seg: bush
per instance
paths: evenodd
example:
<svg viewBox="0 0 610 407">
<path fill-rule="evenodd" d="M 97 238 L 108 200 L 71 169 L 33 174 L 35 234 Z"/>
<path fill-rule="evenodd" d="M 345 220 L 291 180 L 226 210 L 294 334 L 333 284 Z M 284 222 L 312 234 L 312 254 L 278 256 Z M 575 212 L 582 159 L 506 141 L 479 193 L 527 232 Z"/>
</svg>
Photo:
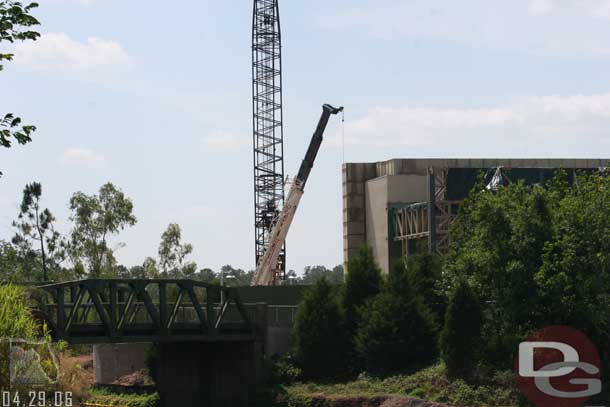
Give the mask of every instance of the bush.
<svg viewBox="0 0 610 407">
<path fill-rule="evenodd" d="M 7 338 L 16 338 L 29 340 L 35 338 L 38 332 L 38 327 L 27 306 L 26 292 L 23 288 L 8 284 L 10 285 L 0 285 L 0 390 L 8 389 L 10 384 L 9 371 L 9 357 L 10 347 Z"/>
<path fill-rule="evenodd" d="M 29 310 L 26 297 L 27 293 L 22 287 L 10 285 L 0 285 L 0 337 L 10 338 L 33 339 L 37 336 L 38 330 L 37 325 Z"/>
<path fill-rule="evenodd" d="M 380 269 L 376 263 L 371 249 L 364 245 L 360 250 L 358 255 L 349 260 L 344 294 L 343 299 L 343 305 L 346 317 L 346 325 L 351 336 L 355 331 L 360 317 L 360 309 L 368 299 L 376 295 L 380 292 L 382 284 Z"/>
<path fill-rule="evenodd" d="M 477 363 L 480 355 L 476 354 L 481 342 L 481 333 L 482 315 L 480 303 L 476 295 L 466 281 L 462 280 L 457 286 L 450 298 L 440 342 L 442 357 L 446 365 L 448 374 L 452 376 L 462 376 L 471 374 Z"/>
<path fill-rule="evenodd" d="M 88 403 L 95 404 L 115 406 L 138 407 L 159 407 L 160 402 L 158 393 L 146 394 L 138 394 L 118 393 L 103 389 L 91 389 L 91 396 L 87 401 Z"/>
<path fill-rule="evenodd" d="M 301 369 L 295 365 L 292 355 L 288 354 L 276 355 L 268 359 L 268 363 L 270 376 L 269 380 L 271 385 L 282 384 L 288 384 L 296 382 L 300 380 L 302 375 Z"/>
<path fill-rule="evenodd" d="M 366 368 L 373 372 L 380 372 L 397 371 L 428 363 L 436 357 L 437 351 L 436 346 L 437 342 L 436 329 L 432 315 L 412 286 L 403 261 L 395 266 L 390 276 L 387 287 L 379 294 L 368 301 L 362 311 L 362 318 L 357 330 L 355 338 L 355 347 Z"/>
<path fill-rule="evenodd" d="M 341 373 L 344 365 L 344 356 L 348 342 L 345 333 L 343 317 L 333 289 L 326 279 L 322 278 L 312 287 L 306 291 L 297 312 L 295 320 L 295 355 L 302 368 L 304 375 L 311 378 L 331 377 Z"/>
</svg>

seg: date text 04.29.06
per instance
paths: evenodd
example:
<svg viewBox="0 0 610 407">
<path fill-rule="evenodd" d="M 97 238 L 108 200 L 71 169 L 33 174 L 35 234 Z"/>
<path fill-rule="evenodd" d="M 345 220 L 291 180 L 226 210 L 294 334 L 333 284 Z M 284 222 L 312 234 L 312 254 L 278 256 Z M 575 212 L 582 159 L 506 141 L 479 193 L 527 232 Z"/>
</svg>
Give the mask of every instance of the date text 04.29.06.
<svg viewBox="0 0 610 407">
<path fill-rule="evenodd" d="M 3 391 L 2 394 L 1 407 L 73 407 L 72 392 L 48 392 L 40 391 L 18 392 L 13 392 Z"/>
</svg>

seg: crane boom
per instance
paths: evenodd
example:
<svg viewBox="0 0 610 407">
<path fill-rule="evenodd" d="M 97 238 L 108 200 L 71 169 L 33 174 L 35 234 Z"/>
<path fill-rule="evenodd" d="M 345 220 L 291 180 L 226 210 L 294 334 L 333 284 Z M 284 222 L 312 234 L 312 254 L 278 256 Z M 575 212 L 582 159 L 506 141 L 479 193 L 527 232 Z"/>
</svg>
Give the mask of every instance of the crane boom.
<svg viewBox="0 0 610 407">
<path fill-rule="evenodd" d="M 323 135 L 329 120 L 330 116 L 338 113 L 342 111 L 343 107 L 336 108 L 328 104 L 324 104 L 322 114 L 319 121 L 297 175 L 293 181 L 289 192 L 283 207 L 281 211 L 276 218 L 270 234 L 269 245 L 258 263 L 252 282 L 252 286 L 263 285 L 272 285 L 278 278 L 282 270 L 278 270 L 278 259 L 293 219 L 304 192 L 304 188 L 308 179 L 323 139 Z"/>
</svg>

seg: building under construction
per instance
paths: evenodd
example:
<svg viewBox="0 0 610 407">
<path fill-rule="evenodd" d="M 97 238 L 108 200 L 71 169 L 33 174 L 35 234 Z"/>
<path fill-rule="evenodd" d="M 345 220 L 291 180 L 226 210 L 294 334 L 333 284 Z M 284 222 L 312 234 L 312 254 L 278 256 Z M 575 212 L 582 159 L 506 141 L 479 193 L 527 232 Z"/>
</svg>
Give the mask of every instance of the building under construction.
<svg viewBox="0 0 610 407">
<path fill-rule="evenodd" d="M 387 272 L 393 262 L 403 256 L 427 251 L 445 254 L 449 244 L 449 225 L 457 214 L 460 205 L 482 174 L 488 189 L 494 189 L 500 185 L 521 180 L 529 184 L 542 183 L 553 177 L 557 169 L 562 168 L 572 175 L 580 170 L 592 171 L 610 166 L 610 159 L 394 159 L 387 161 L 372 163 L 347 163 L 343 165 L 343 218 L 344 260 L 346 265 L 351 256 L 356 255 L 360 247 L 366 244 L 370 246 L 382 271 Z"/>
</svg>

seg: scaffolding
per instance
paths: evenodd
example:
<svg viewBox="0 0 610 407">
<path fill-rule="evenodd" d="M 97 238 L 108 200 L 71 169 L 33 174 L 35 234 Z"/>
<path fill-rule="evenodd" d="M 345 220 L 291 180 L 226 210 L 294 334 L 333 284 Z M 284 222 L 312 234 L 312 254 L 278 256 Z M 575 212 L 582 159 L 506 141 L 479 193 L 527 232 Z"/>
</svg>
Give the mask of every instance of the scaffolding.
<svg viewBox="0 0 610 407">
<path fill-rule="evenodd" d="M 447 200 L 447 188 L 448 172 L 447 168 L 438 169 L 428 168 L 428 201 L 412 203 L 393 208 L 391 218 L 394 223 L 394 229 L 395 233 L 394 240 L 401 243 L 403 257 L 412 254 L 412 243 L 427 240 L 428 251 L 431 253 L 446 254 L 449 248 L 449 226 L 454 219 L 463 200 Z"/>
</svg>

